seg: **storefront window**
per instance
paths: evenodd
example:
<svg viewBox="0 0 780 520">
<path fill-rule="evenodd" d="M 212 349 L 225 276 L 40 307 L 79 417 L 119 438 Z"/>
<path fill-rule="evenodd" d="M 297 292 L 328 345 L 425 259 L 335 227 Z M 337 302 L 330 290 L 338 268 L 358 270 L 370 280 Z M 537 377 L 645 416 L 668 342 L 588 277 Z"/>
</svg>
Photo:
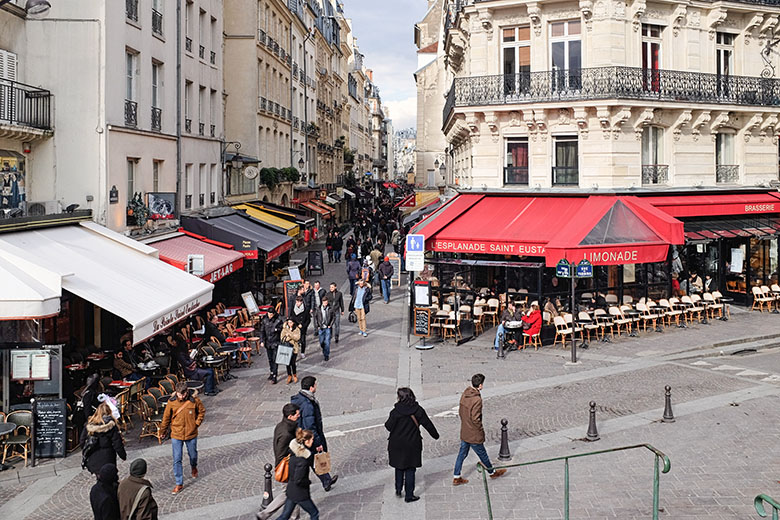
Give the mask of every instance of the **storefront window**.
<svg viewBox="0 0 780 520">
<path fill-rule="evenodd" d="M 725 242 L 724 252 L 726 256 L 726 289 L 731 292 L 746 294 L 747 291 L 746 274 L 746 254 L 747 248 L 745 242 L 741 239 L 730 239 Z"/>
<path fill-rule="evenodd" d="M 753 286 L 770 285 L 777 282 L 778 276 L 778 265 L 777 238 L 763 240 L 755 238 L 750 238 L 750 259 L 751 283 Z"/>
<path fill-rule="evenodd" d="M 18 153 L 0 150 L 0 209 L 10 210 L 21 207 L 26 198 L 25 177 L 25 165 L 24 156 Z"/>
</svg>

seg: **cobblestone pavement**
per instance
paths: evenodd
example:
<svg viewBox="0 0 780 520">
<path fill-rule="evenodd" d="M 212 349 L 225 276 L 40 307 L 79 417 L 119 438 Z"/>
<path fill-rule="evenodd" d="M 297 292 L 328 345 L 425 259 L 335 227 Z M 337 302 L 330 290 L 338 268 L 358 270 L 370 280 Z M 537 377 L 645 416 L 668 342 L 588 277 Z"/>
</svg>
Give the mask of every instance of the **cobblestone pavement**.
<svg viewBox="0 0 780 520">
<path fill-rule="evenodd" d="M 672 472 L 661 477 L 661 518 L 753 519 L 752 497 L 763 492 L 779 496 L 780 461 L 777 457 L 780 381 L 780 319 L 775 315 L 733 311 L 732 320 L 614 339 L 612 343 L 592 342 L 576 366 L 568 365 L 569 349 L 511 352 L 505 360 L 497 360 L 491 347 L 494 330 L 460 346 L 448 341 L 426 351 L 407 348 L 404 290 L 395 288 L 391 305 L 384 305 L 377 293 L 369 318 L 369 338 L 360 338 L 345 318 L 340 341 L 326 365 L 312 336 L 306 360 L 299 364 L 299 375 L 316 374 L 335 470 L 343 477 L 329 494 L 313 485 L 313 495 L 324 519 L 488 519 L 484 490 L 471 455 L 463 471 L 470 484 L 452 488 L 452 467 L 458 444 L 457 399 L 473 373 L 482 371 L 488 378 L 484 392 L 488 452 L 497 456 L 500 418 L 507 417 L 514 463 L 639 443 L 650 443 L 672 458 Z M 170 443 L 159 446 L 151 439 L 138 440 L 138 427 L 125 435 L 130 459 L 145 456 L 163 518 L 251 519 L 262 499 L 264 466 L 272 457 L 271 436 L 282 406 L 298 388 L 268 384 L 265 357 L 258 357 L 252 368 L 234 371 L 238 379 L 223 384 L 220 396 L 204 399 L 208 414 L 199 436 L 200 479 L 185 478 L 185 492 L 171 496 Z M 576 459 L 571 462 L 571 518 L 648 518 L 651 512 L 652 455 L 638 451 Z M 94 477 L 80 470 L 79 454 L 60 460 L 44 460 L 36 467 L 0 473 L 0 517 L 4 519 L 90 519 L 88 495 Z M 424 435 L 424 466 L 418 473 L 419 502 L 407 505 L 395 498 L 386 456 L 386 432 L 382 425 L 393 403 L 395 386 L 412 386 L 442 435 L 437 442 Z M 563 463 L 511 469 L 507 476 L 489 484 L 494 518 L 563 518 Z M 601 441 L 591 444 L 582 441 L 587 429 L 587 402 L 596 400 Z M 672 386 L 677 422 L 661 424 L 664 386 Z M 326 264 L 321 281 L 345 284 L 344 264 Z M 128 475 L 128 462 L 119 462 L 120 476 Z M 756 349 L 736 356 L 731 353 L 746 348 Z"/>
</svg>

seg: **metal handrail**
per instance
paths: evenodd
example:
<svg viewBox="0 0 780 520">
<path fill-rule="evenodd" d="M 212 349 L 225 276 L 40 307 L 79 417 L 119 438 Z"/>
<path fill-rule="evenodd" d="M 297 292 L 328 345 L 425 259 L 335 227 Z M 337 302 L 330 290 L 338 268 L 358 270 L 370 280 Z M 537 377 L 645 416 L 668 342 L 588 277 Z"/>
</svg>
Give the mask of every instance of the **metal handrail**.
<svg viewBox="0 0 780 520">
<path fill-rule="evenodd" d="M 564 460 L 564 519 L 569 520 L 569 459 L 584 457 L 608 453 L 644 448 L 654 453 L 653 511 L 653 520 L 658 520 L 659 498 L 659 459 L 663 461 L 663 467 L 660 472 L 667 473 L 671 470 L 671 461 L 663 452 L 648 444 L 633 445 L 608 449 L 585 453 L 564 456 L 521 463 L 493 466 L 493 470 L 508 468 L 528 466 Z M 482 463 L 478 461 L 477 469 L 482 474 L 487 503 L 489 519 L 493 520 L 493 515 L 488 486 L 488 471 Z M 756 508 L 758 512 L 758 499 L 766 495 L 760 495 L 756 500 Z M 773 520 L 778 520 L 777 516 L 773 516 Z"/>
<path fill-rule="evenodd" d="M 767 517 L 768 515 L 764 506 L 765 501 L 772 509 L 772 520 L 779 520 L 780 504 L 772 498 L 765 494 L 761 494 L 756 496 L 754 500 L 754 506 L 759 516 L 763 518 Z"/>
</svg>

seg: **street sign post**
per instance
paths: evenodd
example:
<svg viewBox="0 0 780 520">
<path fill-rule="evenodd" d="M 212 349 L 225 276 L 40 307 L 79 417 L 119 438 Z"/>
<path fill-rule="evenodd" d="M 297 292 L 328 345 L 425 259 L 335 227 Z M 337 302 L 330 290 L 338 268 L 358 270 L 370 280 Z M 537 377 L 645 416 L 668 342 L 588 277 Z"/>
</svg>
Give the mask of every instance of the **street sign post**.
<svg viewBox="0 0 780 520">
<path fill-rule="evenodd" d="M 572 336 L 571 363 L 577 363 L 576 344 L 576 332 L 578 317 L 576 311 L 575 278 L 593 278 L 593 267 L 592 263 L 585 259 L 581 260 L 578 264 L 573 262 L 571 263 L 565 259 L 561 259 L 556 266 L 556 276 L 560 278 L 571 278 L 571 302 L 570 307 L 572 315 Z"/>
<path fill-rule="evenodd" d="M 412 272 L 418 272 L 424 270 L 425 239 L 424 235 L 416 234 L 411 234 L 406 236 L 406 270 Z"/>
<path fill-rule="evenodd" d="M 577 264 L 576 269 L 576 278 L 593 278 L 593 266 L 588 260 L 584 259 Z"/>
<path fill-rule="evenodd" d="M 561 259 L 556 266 L 556 276 L 560 278 L 570 278 L 572 275 L 571 270 L 571 266 L 566 259 Z"/>
</svg>

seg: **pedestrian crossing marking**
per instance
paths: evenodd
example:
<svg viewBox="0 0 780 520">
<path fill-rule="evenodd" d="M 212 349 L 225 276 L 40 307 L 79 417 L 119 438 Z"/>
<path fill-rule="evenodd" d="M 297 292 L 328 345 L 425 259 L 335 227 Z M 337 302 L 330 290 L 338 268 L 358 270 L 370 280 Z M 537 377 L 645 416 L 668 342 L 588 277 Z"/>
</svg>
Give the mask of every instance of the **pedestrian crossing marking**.
<svg viewBox="0 0 780 520">
<path fill-rule="evenodd" d="M 760 376 L 767 375 L 767 373 L 748 369 L 743 371 L 736 374 L 738 376 Z"/>
<path fill-rule="evenodd" d="M 698 362 L 691 363 L 691 365 L 698 366 L 712 366 L 712 364 L 704 361 L 696 361 Z"/>
<path fill-rule="evenodd" d="M 721 365 L 719 366 L 714 368 L 711 370 L 718 371 L 742 371 L 745 369 L 741 367 L 737 367 L 729 365 Z"/>
</svg>

